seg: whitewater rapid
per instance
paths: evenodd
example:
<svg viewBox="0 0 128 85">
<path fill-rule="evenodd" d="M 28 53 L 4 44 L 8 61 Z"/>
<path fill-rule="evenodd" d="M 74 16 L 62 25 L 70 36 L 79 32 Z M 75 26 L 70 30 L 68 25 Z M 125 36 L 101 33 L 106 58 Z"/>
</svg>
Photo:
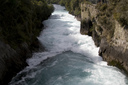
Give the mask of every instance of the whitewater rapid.
<svg viewBox="0 0 128 85">
<path fill-rule="evenodd" d="M 17 74 L 12 80 L 9 84 L 10 85 L 128 85 L 127 81 L 128 81 L 126 76 L 120 72 L 120 70 L 115 67 L 109 66 L 102 59 L 98 54 L 98 52 L 99 48 L 95 46 L 91 36 L 85 35 L 81 35 L 80 32 L 80 21 L 77 21 L 74 16 L 70 15 L 65 9 L 65 7 L 58 5 L 54 5 L 55 9 L 55 11 L 54 11 L 49 19 L 43 22 L 45 29 L 43 30 L 38 38 L 41 43 L 45 48 L 46 50 L 43 52 L 34 53 L 32 58 L 28 59 L 27 62 L 29 66 L 28 66 L 22 71 Z"/>
</svg>

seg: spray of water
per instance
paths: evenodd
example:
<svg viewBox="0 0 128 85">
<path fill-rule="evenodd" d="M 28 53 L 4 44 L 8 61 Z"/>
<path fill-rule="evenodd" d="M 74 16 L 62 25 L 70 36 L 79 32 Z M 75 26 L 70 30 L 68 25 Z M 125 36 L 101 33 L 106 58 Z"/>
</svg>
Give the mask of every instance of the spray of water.
<svg viewBox="0 0 128 85">
<path fill-rule="evenodd" d="M 54 5 L 55 9 L 54 13 L 53 13 L 49 19 L 43 22 L 43 25 L 44 23 L 46 29 L 43 30 L 38 38 L 43 45 L 44 47 L 45 45 L 46 50 L 45 52 L 35 53 L 34 53 L 32 58 L 27 60 L 29 66 L 19 73 L 18 73 L 16 77 L 14 77 L 10 83 L 10 85 L 127 85 L 126 80 L 127 82 L 126 76 L 121 73 L 119 69 L 115 68 L 116 67 L 107 66 L 107 63 L 103 61 L 101 57 L 98 54 L 98 52 L 99 48 L 95 46 L 93 41 L 91 37 L 86 35 L 81 35 L 79 31 L 80 29 L 80 22 L 76 20 L 74 16 L 70 15 L 65 9 L 64 7 L 58 5 Z"/>
</svg>

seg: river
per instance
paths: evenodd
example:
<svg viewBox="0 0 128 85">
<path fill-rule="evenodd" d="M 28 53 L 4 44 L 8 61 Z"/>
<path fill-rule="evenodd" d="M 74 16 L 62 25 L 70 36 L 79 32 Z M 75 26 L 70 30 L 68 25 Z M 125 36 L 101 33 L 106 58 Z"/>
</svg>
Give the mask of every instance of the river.
<svg viewBox="0 0 128 85">
<path fill-rule="evenodd" d="M 26 60 L 29 66 L 28 66 L 23 70 L 16 75 L 9 84 L 10 85 L 128 85 L 127 81 L 128 81 L 127 77 L 118 69 L 116 67 L 110 66 L 107 65 L 107 62 L 103 61 L 101 57 L 98 54 L 98 52 L 99 48 L 95 46 L 94 42 L 90 36 L 86 35 L 81 35 L 80 32 L 80 21 L 77 21 L 74 16 L 70 15 L 65 9 L 65 8 L 59 5 L 54 5 L 55 9 L 55 11 L 54 11 L 49 19 L 43 22 L 45 29 L 43 30 L 38 38 L 42 44 L 46 49 L 44 52 L 40 52 L 34 53 L 32 58 Z"/>
</svg>

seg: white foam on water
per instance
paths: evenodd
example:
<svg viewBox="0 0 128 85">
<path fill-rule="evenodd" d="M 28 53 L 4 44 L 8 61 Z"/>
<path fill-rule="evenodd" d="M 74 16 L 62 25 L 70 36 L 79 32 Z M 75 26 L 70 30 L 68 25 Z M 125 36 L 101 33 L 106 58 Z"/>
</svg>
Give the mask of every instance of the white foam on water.
<svg viewBox="0 0 128 85">
<path fill-rule="evenodd" d="M 126 76 L 124 75 L 118 70 L 113 67 L 107 65 L 107 62 L 103 61 L 101 57 L 98 54 L 99 48 L 95 46 L 94 42 L 90 36 L 86 35 L 81 35 L 80 32 L 80 21 L 77 21 L 74 16 L 70 15 L 65 9 L 66 8 L 59 5 L 54 5 L 55 9 L 56 8 L 49 19 L 43 22 L 44 25 L 46 29 L 43 30 L 38 38 L 43 45 L 46 49 L 46 52 L 34 53 L 33 57 L 27 60 L 27 63 L 30 65 L 25 69 L 26 71 L 35 68 L 42 62 L 48 58 L 55 56 L 59 55 L 57 54 L 62 54 L 63 52 L 70 51 L 86 56 L 88 60 L 94 63 L 93 67 L 87 68 L 87 65 L 83 66 L 83 72 L 91 73 L 91 75 L 85 78 L 74 77 L 72 78 L 68 81 L 64 81 L 64 79 L 68 78 L 68 74 L 70 74 L 71 73 L 67 73 L 67 75 L 63 76 L 59 76 L 56 80 L 56 76 L 49 79 L 46 85 L 127 85 L 126 82 Z M 24 77 L 20 80 L 17 82 L 25 82 L 25 79 L 31 77 L 33 78 L 43 70 L 43 69 L 40 70 L 35 72 L 35 71 L 28 75 Z M 56 65 L 58 61 L 56 61 L 50 66 L 52 67 Z M 77 69 L 78 67 L 77 66 L 69 65 L 70 66 Z M 35 81 L 33 85 L 37 85 Z M 14 85 L 14 82 L 13 84 L 10 85 Z M 78 62 L 77 59 L 76 62 Z M 22 70 L 21 73 L 23 72 Z"/>
<path fill-rule="evenodd" d="M 98 64 L 103 62 L 101 57 L 99 56 L 98 55 L 98 50 L 100 49 L 95 46 L 93 41 L 92 38 L 86 35 L 81 35 L 79 29 L 80 31 L 80 22 L 75 19 L 74 16 L 68 14 L 68 12 L 64 10 L 62 11 L 59 10 L 59 6 L 58 8 L 52 15 L 49 20 L 47 20 L 44 22 L 42 23 L 45 25 L 46 29 L 44 30 L 43 31 L 38 39 L 40 40 L 49 52 L 59 52 L 66 51 L 70 50 L 76 53 L 78 53 L 82 54 L 86 56 L 89 56 L 92 60 L 94 62 Z M 62 8 L 60 7 L 61 10 L 65 8 L 62 7 Z M 102 64 L 100 65 L 105 65 L 106 63 Z M 55 7 L 57 7 L 56 5 Z"/>
<path fill-rule="evenodd" d="M 33 67 L 40 64 L 43 60 L 45 60 L 49 58 L 57 55 L 61 53 L 48 52 L 40 52 L 42 53 L 37 53 L 33 54 L 33 57 L 27 60 L 27 62 L 29 66 L 29 67 Z"/>
<path fill-rule="evenodd" d="M 96 67 L 93 71 L 92 69 L 90 70 L 92 74 L 89 78 L 85 79 L 85 82 L 83 82 L 83 79 L 80 85 L 91 85 L 90 81 L 91 82 L 94 82 L 99 84 L 99 81 L 101 81 L 101 85 L 126 85 L 125 80 L 125 76 L 120 72 L 116 70 L 113 70 L 113 68 L 105 68 L 110 66 L 107 66 L 107 62 L 104 62 L 100 56 L 98 54 L 99 48 L 94 45 L 94 42 L 90 36 L 86 35 L 81 35 L 80 32 L 80 22 L 75 19 L 74 16 L 70 15 L 65 11 L 65 13 L 63 9 L 63 11 L 55 11 L 52 15 L 50 19 L 45 21 L 44 23 L 46 26 L 46 28 L 40 36 L 39 39 L 47 49 L 48 51 L 53 52 L 67 51 L 70 50 L 74 52 L 75 53 L 79 53 L 83 55 L 88 56 L 91 60 L 93 62 L 99 66 L 94 66 Z M 55 15 L 61 16 L 59 18 L 53 19 L 51 18 Z M 102 67 L 103 66 L 105 67 Z M 87 83 L 88 82 L 90 83 Z"/>
<path fill-rule="evenodd" d="M 82 83 L 85 83 L 85 85 L 88 81 L 88 83 L 93 82 L 92 84 L 87 84 L 88 85 L 94 85 L 94 83 L 97 85 L 126 85 L 125 78 L 125 76 L 120 72 L 116 70 L 114 70 L 111 68 L 102 67 L 94 65 L 95 69 L 91 70 L 93 69 L 87 69 L 83 70 L 86 72 L 90 72 L 92 75 L 85 79 L 85 81 L 82 80 Z"/>
</svg>

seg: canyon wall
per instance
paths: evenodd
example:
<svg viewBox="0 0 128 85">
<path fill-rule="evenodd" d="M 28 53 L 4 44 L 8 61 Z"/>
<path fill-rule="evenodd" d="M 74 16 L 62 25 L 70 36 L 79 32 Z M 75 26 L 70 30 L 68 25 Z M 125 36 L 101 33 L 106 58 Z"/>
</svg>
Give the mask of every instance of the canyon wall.
<svg viewBox="0 0 128 85">
<path fill-rule="evenodd" d="M 103 56 L 103 60 L 107 61 L 109 65 L 111 65 L 115 66 L 119 68 L 127 73 L 128 73 L 128 39 L 127 37 L 128 33 L 128 29 L 127 24 L 123 24 L 122 26 L 122 22 L 120 23 L 119 19 L 116 19 L 113 11 L 109 11 L 110 5 L 112 3 L 104 3 L 94 4 L 86 3 L 86 2 L 81 4 L 81 31 L 80 29 L 81 34 L 86 34 L 92 36 L 93 39 L 96 45 L 100 47 L 99 54 L 102 58 Z M 116 9 L 115 7 L 114 9 L 115 4 L 111 10 Z"/>
<path fill-rule="evenodd" d="M 14 76 L 20 71 L 26 67 L 27 66 L 26 59 L 32 57 L 32 53 L 39 51 L 40 44 L 37 38 L 37 37 L 40 33 L 40 32 L 43 28 L 42 21 L 47 19 L 50 16 L 54 9 L 52 5 L 48 5 L 44 0 L 1 0 L 0 3 L 0 43 L 0 85 L 7 85 L 8 83 L 12 78 Z M 43 46 L 42 49 L 43 51 Z"/>
<path fill-rule="evenodd" d="M 27 66 L 26 59 L 31 57 L 32 56 L 32 52 L 34 52 L 38 50 L 39 50 L 39 45 L 38 40 L 35 40 L 32 44 L 31 43 L 32 47 L 28 45 L 28 44 L 24 42 L 23 44 L 18 47 L 16 48 L 18 49 L 14 49 L 8 44 L 3 43 L 5 42 L 0 41 L 0 85 L 7 85 L 7 84 L 11 79 L 15 74 L 16 76 L 16 74 Z"/>
</svg>

